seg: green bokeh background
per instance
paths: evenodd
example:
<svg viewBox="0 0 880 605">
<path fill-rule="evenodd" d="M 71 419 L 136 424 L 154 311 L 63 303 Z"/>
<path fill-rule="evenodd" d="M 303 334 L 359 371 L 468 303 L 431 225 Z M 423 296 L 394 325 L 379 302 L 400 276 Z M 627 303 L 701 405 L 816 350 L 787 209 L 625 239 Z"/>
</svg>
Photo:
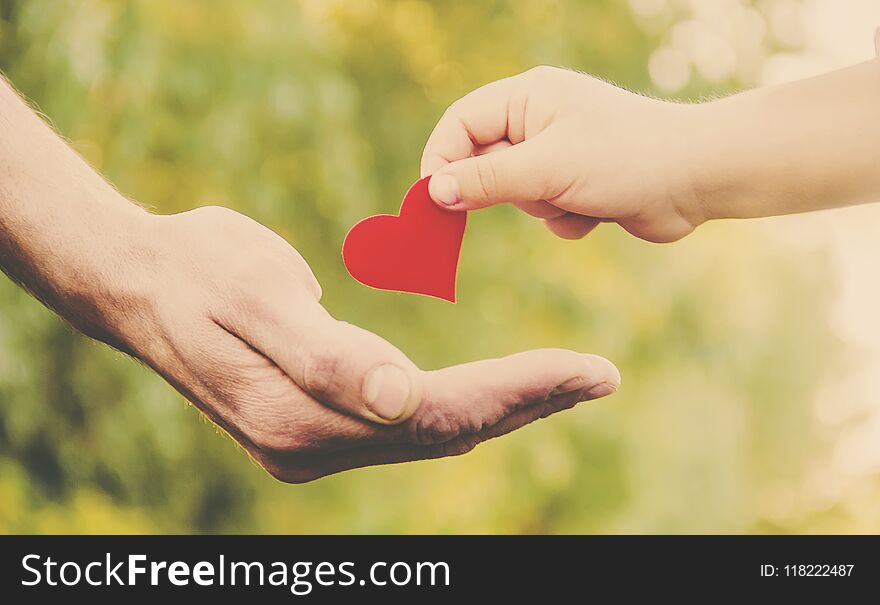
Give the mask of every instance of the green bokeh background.
<svg viewBox="0 0 880 605">
<path fill-rule="evenodd" d="M 277 230 L 302 252 L 324 287 L 324 303 L 334 315 L 384 335 L 426 369 L 548 345 L 594 352 L 615 360 L 625 379 L 617 396 L 555 416 L 457 458 L 348 472 L 302 486 L 287 486 L 271 479 L 156 376 L 127 358 L 79 335 L 8 281 L 0 281 L 0 532 L 707 532 L 798 531 L 816 519 L 768 520 L 763 516 L 765 493 L 799 481 L 811 461 L 828 447 L 815 428 L 811 403 L 814 390 L 834 369 L 837 344 L 825 324 L 827 260 L 820 252 L 793 260 L 761 231 L 741 224 L 711 224 L 676 245 L 658 246 L 636 240 L 611 225 L 579 243 L 556 240 L 538 223 L 504 206 L 473 215 L 464 244 L 457 304 L 365 289 L 347 276 L 339 254 L 347 228 L 365 215 L 395 211 L 406 188 L 418 177 L 419 152 L 446 105 L 476 86 L 544 63 L 570 66 L 654 95 L 647 60 L 676 17 L 643 23 L 624 1 L 402 2 L 0 1 L 0 68 L 79 150 L 127 196 L 164 213 L 213 203 L 230 206 Z M 681 98 L 726 91 L 740 84 L 710 85 L 694 77 Z M 828 526 L 840 529 L 833 510 L 825 510 Z"/>
</svg>

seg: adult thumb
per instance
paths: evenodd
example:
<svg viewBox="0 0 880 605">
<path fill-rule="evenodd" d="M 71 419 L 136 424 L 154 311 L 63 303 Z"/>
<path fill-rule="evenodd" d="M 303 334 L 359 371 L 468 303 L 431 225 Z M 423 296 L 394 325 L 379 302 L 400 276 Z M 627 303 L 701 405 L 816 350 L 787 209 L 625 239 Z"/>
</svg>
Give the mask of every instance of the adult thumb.
<svg viewBox="0 0 880 605">
<path fill-rule="evenodd" d="M 429 180 L 429 192 L 432 199 L 442 207 L 458 210 L 471 210 L 503 203 L 532 201 L 546 199 L 551 186 L 550 175 L 547 169 L 547 154 L 541 151 L 540 136 L 502 149 L 452 162 L 437 170 Z"/>
<path fill-rule="evenodd" d="M 349 323 L 336 320 L 315 300 L 301 298 L 295 312 L 290 312 L 292 304 L 279 305 L 275 311 L 267 306 L 264 320 L 258 320 L 251 314 L 245 319 L 233 322 L 230 329 L 270 359 L 300 388 L 315 399 L 336 410 L 382 424 L 396 424 L 405 421 L 419 408 L 422 398 L 424 373 L 397 348 L 377 335 Z"/>
<path fill-rule="evenodd" d="M 385 424 L 396 424 L 406 420 L 420 407 L 423 390 L 423 372 L 397 348 L 377 335 L 349 323 L 338 321 L 328 316 L 314 323 L 300 333 L 299 345 L 283 357 L 282 367 L 307 393 L 328 406 L 368 420 Z"/>
</svg>

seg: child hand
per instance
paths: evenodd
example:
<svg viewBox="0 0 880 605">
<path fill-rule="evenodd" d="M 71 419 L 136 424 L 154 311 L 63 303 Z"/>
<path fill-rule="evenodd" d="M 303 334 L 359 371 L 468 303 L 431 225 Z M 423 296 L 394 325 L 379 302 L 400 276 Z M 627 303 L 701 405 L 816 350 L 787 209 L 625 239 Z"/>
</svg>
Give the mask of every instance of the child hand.
<svg viewBox="0 0 880 605">
<path fill-rule="evenodd" d="M 470 210 L 507 202 L 544 221 L 553 233 L 568 240 L 582 238 L 601 221 L 614 221 L 636 236 L 654 242 L 670 242 L 685 236 L 706 219 L 697 200 L 695 173 L 701 162 L 701 152 L 694 142 L 699 106 L 677 104 L 644 97 L 583 74 L 553 67 L 538 67 L 521 74 L 483 86 L 452 104 L 437 124 L 426 145 L 421 164 L 422 177 L 433 174 L 429 194 L 439 205 L 453 209 Z"/>
</svg>

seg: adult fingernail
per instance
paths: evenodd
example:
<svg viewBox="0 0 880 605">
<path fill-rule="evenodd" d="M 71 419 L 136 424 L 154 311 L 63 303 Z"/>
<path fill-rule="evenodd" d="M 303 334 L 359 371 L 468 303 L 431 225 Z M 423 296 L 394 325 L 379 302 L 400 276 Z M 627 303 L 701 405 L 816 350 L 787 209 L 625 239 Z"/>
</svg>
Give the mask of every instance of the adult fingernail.
<svg viewBox="0 0 880 605">
<path fill-rule="evenodd" d="M 388 421 L 396 420 L 406 411 L 412 390 L 412 386 L 408 375 L 400 368 L 391 364 L 383 364 L 370 370 L 363 383 L 362 393 L 365 405 L 374 413 L 381 418 Z"/>
<path fill-rule="evenodd" d="M 447 174 L 440 174 L 432 177 L 430 183 L 430 189 L 432 193 L 432 198 L 437 202 L 443 205 L 452 206 L 460 201 L 460 194 L 459 185 L 457 179 L 451 175 Z"/>
<path fill-rule="evenodd" d="M 594 399 L 601 398 L 616 392 L 617 388 L 609 383 L 602 382 L 595 385 L 585 392 L 585 396 L 589 399 Z"/>
<path fill-rule="evenodd" d="M 564 382 L 551 391 L 550 396 L 555 396 L 575 391 L 583 388 L 587 382 L 585 377 L 574 377 Z"/>
</svg>

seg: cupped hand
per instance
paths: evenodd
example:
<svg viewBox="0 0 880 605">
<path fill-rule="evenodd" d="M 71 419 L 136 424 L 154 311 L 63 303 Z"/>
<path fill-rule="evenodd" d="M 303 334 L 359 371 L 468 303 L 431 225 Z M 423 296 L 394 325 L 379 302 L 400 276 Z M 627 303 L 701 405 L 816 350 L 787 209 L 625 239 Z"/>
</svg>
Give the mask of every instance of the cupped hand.
<svg viewBox="0 0 880 605">
<path fill-rule="evenodd" d="M 422 177 L 432 175 L 430 194 L 438 204 L 451 209 L 468 210 L 509 202 L 545 222 L 552 232 L 567 239 L 581 238 L 602 221 L 615 221 L 634 235 L 650 241 L 665 242 L 681 238 L 705 220 L 699 201 L 699 180 L 695 177 L 702 158 L 693 141 L 699 132 L 698 105 L 675 104 L 641 96 L 579 72 L 543 66 L 481 87 L 452 104 L 436 125 L 424 149 L 421 166 Z"/>
<path fill-rule="evenodd" d="M 136 256 L 132 271 L 120 277 L 131 282 L 124 313 L 111 319 L 114 344 L 140 358 L 235 439 L 271 474 L 286 482 L 302 482 L 347 469 L 460 454 L 487 440 L 585 400 L 611 394 L 619 384 L 618 370 L 604 358 L 557 349 L 539 350 L 432 371 L 421 371 L 401 351 L 376 335 L 331 317 L 320 304 L 321 288 L 303 258 L 281 237 L 247 217 L 225 208 L 210 207 L 170 216 L 148 216 L 141 234 L 150 247 Z"/>
</svg>

